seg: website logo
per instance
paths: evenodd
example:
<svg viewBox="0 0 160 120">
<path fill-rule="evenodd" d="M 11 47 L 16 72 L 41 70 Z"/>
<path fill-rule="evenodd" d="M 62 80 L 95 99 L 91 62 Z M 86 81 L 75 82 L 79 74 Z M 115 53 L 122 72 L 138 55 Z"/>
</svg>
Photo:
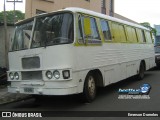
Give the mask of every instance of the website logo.
<svg viewBox="0 0 160 120">
<path fill-rule="evenodd" d="M 147 84 L 143 84 L 137 89 L 130 88 L 128 89 L 121 89 L 121 87 L 118 91 L 119 94 L 118 99 L 150 99 L 150 98 L 149 94 L 151 89 L 151 85 Z"/>
<path fill-rule="evenodd" d="M 11 117 L 11 112 L 2 112 L 2 117 Z"/>
<path fill-rule="evenodd" d="M 151 87 L 149 84 L 142 84 L 144 85 L 140 86 L 141 92 L 143 94 L 149 94 Z"/>
</svg>

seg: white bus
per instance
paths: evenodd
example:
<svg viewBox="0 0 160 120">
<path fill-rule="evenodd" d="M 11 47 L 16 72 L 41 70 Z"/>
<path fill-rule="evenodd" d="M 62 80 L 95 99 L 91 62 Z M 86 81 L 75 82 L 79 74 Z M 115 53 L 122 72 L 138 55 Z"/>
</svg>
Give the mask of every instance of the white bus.
<svg viewBox="0 0 160 120">
<path fill-rule="evenodd" d="M 55 12 L 38 15 L 32 18 L 27 19 L 16 24 L 15 34 L 12 43 L 11 50 L 9 53 L 9 63 L 8 80 L 12 84 L 8 87 L 8 91 L 14 93 L 20 93 L 36 95 L 62 95 L 81 94 L 81 96 L 86 102 L 90 102 L 94 100 L 96 96 L 96 87 L 104 87 L 110 84 L 114 83 L 132 76 L 137 75 L 139 79 L 143 79 L 145 70 L 152 68 L 155 64 L 154 46 L 152 42 L 150 31 L 146 28 L 136 24 L 131 23 L 115 18 L 91 11 L 79 8 L 67 8 Z"/>
</svg>

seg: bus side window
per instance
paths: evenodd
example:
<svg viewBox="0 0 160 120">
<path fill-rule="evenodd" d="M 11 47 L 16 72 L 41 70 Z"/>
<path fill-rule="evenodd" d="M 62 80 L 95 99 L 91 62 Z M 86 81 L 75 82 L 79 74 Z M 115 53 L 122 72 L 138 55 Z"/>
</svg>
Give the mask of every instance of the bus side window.
<svg viewBox="0 0 160 120">
<path fill-rule="evenodd" d="M 116 22 L 112 22 L 111 24 L 112 28 L 112 37 L 113 41 L 118 42 L 119 42 L 119 39 L 120 37 L 118 24 Z"/>
<path fill-rule="evenodd" d="M 120 38 L 119 37 L 120 42 L 126 42 L 127 40 L 125 30 L 124 25 L 119 24 L 118 26 L 119 30 L 119 36 Z"/>
<path fill-rule="evenodd" d="M 145 35 L 144 30 L 141 30 L 142 35 L 142 39 L 143 43 L 146 43 L 146 39 Z"/>
<path fill-rule="evenodd" d="M 137 27 L 136 32 L 137 30 L 137 35 L 139 43 L 146 43 L 146 39 L 145 35 L 144 30 L 138 29 Z"/>
<path fill-rule="evenodd" d="M 150 32 L 148 31 L 146 31 L 146 35 L 147 43 L 152 43 L 152 37 Z"/>
<path fill-rule="evenodd" d="M 96 20 L 96 19 L 92 17 L 85 17 L 84 19 L 86 18 L 87 20 L 89 18 L 90 19 L 89 23 L 90 22 L 89 24 L 91 25 L 87 25 L 88 26 L 91 27 L 86 29 L 90 29 L 91 33 L 88 37 L 88 35 L 85 35 L 85 38 L 89 44 L 95 44 L 99 43 L 97 44 L 101 43 L 100 37 L 97 25 Z M 84 25 L 83 28 L 86 28 L 84 26 L 86 26 L 86 25 L 85 25 L 83 20 L 83 25 Z"/>
<path fill-rule="evenodd" d="M 130 27 L 132 26 L 128 26 L 126 27 L 128 38 L 128 42 L 134 43 L 138 43 L 136 42 L 138 41 L 136 32 L 135 28 Z"/>
<path fill-rule="evenodd" d="M 116 22 L 112 22 L 112 35 L 113 35 L 112 39 L 116 42 L 121 43 L 126 42 L 127 37 L 126 39 L 127 36 L 126 35 L 125 29 L 123 24 L 120 24 Z"/>
<path fill-rule="evenodd" d="M 101 24 L 101 29 L 103 33 L 103 35 L 106 41 L 112 40 L 111 39 L 111 34 L 110 29 L 108 23 L 108 21 L 102 20 L 100 20 Z"/>
</svg>

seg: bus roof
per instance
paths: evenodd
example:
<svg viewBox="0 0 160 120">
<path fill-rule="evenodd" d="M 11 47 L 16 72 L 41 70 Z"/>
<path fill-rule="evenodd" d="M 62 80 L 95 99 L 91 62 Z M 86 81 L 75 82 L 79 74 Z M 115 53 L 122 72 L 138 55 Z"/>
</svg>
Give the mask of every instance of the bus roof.
<svg viewBox="0 0 160 120">
<path fill-rule="evenodd" d="M 43 13 L 35 16 L 31 18 L 29 18 L 25 20 L 19 21 L 21 22 L 16 23 L 16 25 L 21 24 L 27 21 L 35 19 L 34 18 L 34 17 L 47 15 L 48 14 L 56 13 L 57 12 L 70 11 L 74 13 L 82 13 L 90 15 L 97 17 L 98 17 L 112 21 L 120 23 L 131 26 L 147 30 L 149 30 L 149 29 L 145 27 L 138 24 L 133 23 L 126 21 L 113 17 L 99 13 L 89 10 L 81 8 L 75 7 L 70 7 L 63 9 L 56 11 L 55 11 L 48 13 Z"/>
<path fill-rule="evenodd" d="M 66 10 L 71 11 L 76 13 L 80 12 L 79 13 L 89 14 L 90 15 L 99 17 L 105 19 L 116 22 L 121 23 L 127 25 L 128 25 L 139 28 L 147 30 L 149 30 L 149 29 L 145 27 L 138 24 L 133 23 L 126 21 L 113 17 L 99 13 L 89 10 L 88 10 L 81 8 L 74 7 L 71 7 L 63 9 Z"/>
</svg>

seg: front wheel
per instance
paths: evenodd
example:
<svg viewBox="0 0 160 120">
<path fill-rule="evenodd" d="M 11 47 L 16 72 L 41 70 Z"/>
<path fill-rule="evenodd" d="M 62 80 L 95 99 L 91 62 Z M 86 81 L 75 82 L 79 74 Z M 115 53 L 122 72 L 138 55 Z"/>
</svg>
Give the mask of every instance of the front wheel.
<svg viewBox="0 0 160 120">
<path fill-rule="evenodd" d="M 86 78 L 85 80 L 84 87 L 82 95 L 82 98 L 84 102 L 89 102 L 89 103 L 93 101 L 95 99 L 96 95 L 96 87 L 95 76 L 94 78 L 93 74 L 89 73 Z"/>
<path fill-rule="evenodd" d="M 36 103 L 41 102 L 39 101 L 43 101 L 43 97 L 45 96 L 39 95 L 32 95 L 32 98 L 34 98 Z"/>
</svg>

